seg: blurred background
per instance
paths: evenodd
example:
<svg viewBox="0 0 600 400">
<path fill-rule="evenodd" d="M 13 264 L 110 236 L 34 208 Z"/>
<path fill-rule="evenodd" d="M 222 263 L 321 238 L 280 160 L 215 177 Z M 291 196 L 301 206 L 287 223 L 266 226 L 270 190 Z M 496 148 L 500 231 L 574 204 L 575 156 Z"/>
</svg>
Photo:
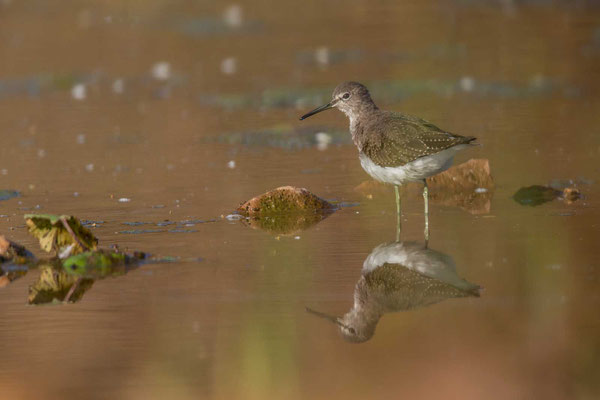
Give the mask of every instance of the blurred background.
<svg viewBox="0 0 600 400">
<path fill-rule="evenodd" d="M 0 0 L 0 191 L 0 233 L 42 255 L 24 227 L 23 214 L 33 212 L 69 214 L 86 221 L 103 246 L 115 245 L 173 259 L 170 263 L 146 265 L 118 277 L 98 281 L 74 304 L 28 305 L 28 293 L 44 276 L 37 270 L 0 277 L 0 399 L 117 398 L 121 399 L 274 398 L 498 398 L 594 399 L 600 396 L 598 376 L 600 352 L 600 280 L 598 159 L 600 152 L 600 3 L 592 1 L 529 0 L 311 1 L 86 1 Z M 335 86 L 346 79 L 365 83 L 379 107 L 418 115 L 453 133 L 477 137 L 482 145 L 459 154 L 456 165 L 473 158 L 486 160 L 493 183 L 477 209 L 433 201 L 430 209 L 431 249 L 453 260 L 458 276 L 482 287 L 481 297 L 456 298 L 408 311 L 389 312 L 381 318 L 372 339 L 360 344 L 346 342 L 335 325 L 304 311 L 307 306 L 339 317 L 351 309 L 365 258 L 380 245 L 395 240 L 395 205 L 391 187 L 371 188 L 350 138 L 346 116 L 333 110 L 300 122 L 298 116 L 328 101 Z M 260 230 L 226 218 L 243 201 L 280 185 L 297 185 L 344 207 L 308 230 L 285 234 Z M 561 197 L 532 208 L 511 198 L 519 188 L 532 185 L 576 188 L 583 197 L 571 203 Z M 401 241 L 423 243 L 422 198 L 405 192 Z"/>
</svg>

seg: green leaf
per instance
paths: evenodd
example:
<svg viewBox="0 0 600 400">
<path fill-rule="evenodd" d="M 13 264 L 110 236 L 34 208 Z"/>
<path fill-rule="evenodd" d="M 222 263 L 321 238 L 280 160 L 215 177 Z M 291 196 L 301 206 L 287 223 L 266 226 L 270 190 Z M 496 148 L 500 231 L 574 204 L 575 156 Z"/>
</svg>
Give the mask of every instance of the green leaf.
<svg viewBox="0 0 600 400">
<path fill-rule="evenodd" d="M 121 253 L 105 251 L 89 251 L 83 253 L 77 254 L 69 257 L 63 261 L 63 267 L 68 274 L 98 279 L 110 276 L 117 276 L 125 274 L 131 265 L 137 265 L 141 258 L 134 257 Z"/>
<path fill-rule="evenodd" d="M 30 234 L 38 239 L 41 247 L 44 251 L 49 252 L 54 251 L 58 253 L 67 247 L 73 245 L 70 254 L 75 254 L 90 250 L 96 250 L 98 241 L 88 229 L 82 226 L 78 219 L 72 216 L 43 214 L 27 214 L 24 216 Z"/>
</svg>

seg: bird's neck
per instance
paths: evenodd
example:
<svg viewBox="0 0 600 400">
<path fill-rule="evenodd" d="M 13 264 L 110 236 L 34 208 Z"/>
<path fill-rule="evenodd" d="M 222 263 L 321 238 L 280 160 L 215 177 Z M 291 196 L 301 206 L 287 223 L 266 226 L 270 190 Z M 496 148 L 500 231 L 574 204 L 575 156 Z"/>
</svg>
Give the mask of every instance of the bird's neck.
<svg viewBox="0 0 600 400">
<path fill-rule="evenodd" d="M 343 110 L 349 119 L 350 125 L 349 123 L 350 132 L 352 136 L 352 140 L 359 149 L 360 150 L 362 149 L 363 135 L 363 131 L 365 127 L 365 122 L 370 120 L 379 110 L 377 106 L 373 103 L 371 103 L 362 105 L 360 108 L 354 108 L 350 110 Z"/>
<path fill-rule="evenodd" d="M 372 102 L 365 102 L 356 107 L 348 108 L 342 110 L 350 120 L 350 127 L 352 131 L 352 127 L 359 123 L 360 120 L 368 117 L 379 110 L 377 106 Z"/>
</svg>

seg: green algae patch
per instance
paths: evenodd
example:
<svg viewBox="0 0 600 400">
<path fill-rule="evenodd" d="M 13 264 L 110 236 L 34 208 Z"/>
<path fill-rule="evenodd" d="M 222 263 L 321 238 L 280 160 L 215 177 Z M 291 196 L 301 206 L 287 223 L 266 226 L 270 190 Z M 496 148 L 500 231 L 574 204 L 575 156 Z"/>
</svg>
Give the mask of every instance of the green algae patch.
<svg viewBox="0 0 600 400">
<path fill-rule="evenodd" d="M 323 199 L 315 195 L 306 189 L 289 186 L 286 186 L 277 188 L 247 201 L 240 205 L 236 211 L 242 215 L 249 217 L 279 216 L 294 213 L 303 213 L 330 212 L 336 210 L 335 206 Z"/>
<path fill-rule="evenodd" d="M 537 206 L 547 202 L 549 202 L 559 197 L 562 192 L 546 186 L 536 185 L 521 188 L 513 195 L 513 199 L 518 203 L 522 205 L 529 206 Z"/>
<path fill-rule="evenodd" d="M 123 253 L 102 250 L 90 251 L 74 255 L 67 258 L 63 261 L 63 266 L 65 270 L 69 274 L 85 277 L 91 277 L 96 279 L 103 278 L 110 276 L 119 276 L 125 274 L 130 267 L 135 266 L 140 262 L 146 258 L 146 254 L 137 252 L 132 255 L 128 255 Z"/>
<path fill-rule="evenodd" d="M 513 195 L 513 199 L 519 204 L 527 206 L 536 206 L 558 199 L 562 199 L 565 203 L 570 204 L 581 198 L 581 193 L 576 187 L 566 187 L 562 190 L 558 190 L 548 186 L 536 185 L 521 188 Z"/>
<path fill-rule="evenodd" d="M 78 219 L 72 216 L 62 215 L 40 214 L 27 214 L 24 216 L 30 234 L 38 239 L 42 249 L 47 252 L 55 251 L 57 254 L 70 247 L 69 254 L 75 254 L 90 250 L 96 250 L 98 241 L 92 233 L 80 223 Z"/>
</svg>

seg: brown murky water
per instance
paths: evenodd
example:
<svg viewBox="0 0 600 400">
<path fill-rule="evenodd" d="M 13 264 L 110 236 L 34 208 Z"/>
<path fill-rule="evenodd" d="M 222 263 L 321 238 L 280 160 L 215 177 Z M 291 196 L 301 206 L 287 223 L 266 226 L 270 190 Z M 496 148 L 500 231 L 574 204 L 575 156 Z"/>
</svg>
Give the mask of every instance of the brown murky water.
<svg viewBox="0 0 600 400">
<path fill-rule="evenodd" d="M 37 252 L 37 242 L 27 235 L 22 215 L 29 212 L 66 213 L 99 223 L 92 230 L 105 247 L 117 242 L 122 247 L 176 258 L 177 262 L 145 265 L 116 278 L 97 281 L 76 304 L 27 306 L 28 288 L 39 278 L 36 269 L 0 287 L 0 399 L 120 398 L 124 399 L 269 398 L 496 398 L 592 399 L 600 397 L 600 278 L 598 157 L 600 153 L 600 8 L 591 2 L 529 1 L 301 2 L 186 3 L 181 1 L 107 2 L 59 2 L 2 0 L 0 6 L 0 188 L 20 191 L 20 197 L 0 201 L 0 233 Z M 326 100 L 332 88 L 346 78 L 366 82 L 380 106 L 422 116 L 451 131 L 476 136 L 483 145 L 460 154 L 457 163 L 473 158 L 488 158 L 495 185 L 489 208 L 477 213 L 446 204 L 431 203 L 429 250 L 423 250 L 422 199 L 405 195 L 401 243 L 395 243 L 395 208 L 392 188 L 370 192 L 355 189 L 369 178 L 361 169 L 342 114 L 332 111 L 299 123 L 297 116 Z M 322 197 L 349 205 L 306 231 L 280 237 L 225 218 L 242 200 L 286 184 L 305 187 Z M 481 297 L 472 297 L 409 270 L 375 268 L 368 261 L 385 252 L 399 261 L 418 256 L 423 264 L 457 269 L 451 278 L 482 286 Z M 519 205 L 511 197 L 521 186 L 560 184 L 572 179 L 584 198 L 573 203 L 557 200 L 533 207 Z M 355 297 L 379 312 L 376 316 L 353 315 L 370 339 L 358 345 L 344 339 L 339 326 L 305 311 L 306 307 L 339 317 L 351 311 Z M 325 132 L 331 144 L 317 146 L 318 132 Z"/>
</svg>

